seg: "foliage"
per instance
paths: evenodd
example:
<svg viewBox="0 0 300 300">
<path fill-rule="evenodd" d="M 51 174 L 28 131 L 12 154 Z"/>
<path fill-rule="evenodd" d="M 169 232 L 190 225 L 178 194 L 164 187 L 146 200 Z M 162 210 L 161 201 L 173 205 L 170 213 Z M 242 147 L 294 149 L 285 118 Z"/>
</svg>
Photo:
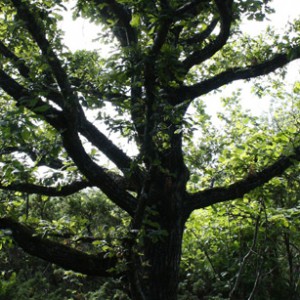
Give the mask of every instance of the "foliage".
<svg viewBox="0 0 300 300">
<path fill-rule="evenodd" d="M 0 100 L 1 110 L 0 133 L 0 187 L 1 191 L 0 223 L 4 265 L 1 287 L 2 297 L 39 299 L 47 292 L 49 298 L 62 298 L 177 299 L 177 287 L 180 299 L 254 299 L 298 298 L 299 294 L 299 247 L 298 162 L 300 158 L 299 125 L 299 81 L 294 84 L 293 92 L 287 90 L 285 81 L 286 65 L 300 57 L 299 20 L 290 23 L 285 31 L 279 33 L 270 27 L 263 33 L 254 37 L 242 32 L 242 21 L 264 22 L 273 11 L 271 0 L 212 0 L 194 1 L 172 0 L 150 1 L 116 0 L 74 0 L 72 8 L 74 19 L 82 17 L 99 26 L 99 42 L 112 44 L 114 49 L 110 55 L 103 56 L 99 51 L 71 51 L 63 44 L 63 31 L 59 29 L 59 22 L 71 2 L 60 0 L 3 0 L 0 5 Z M 238 80 L 253 84 L 253 93 L 260 98 L 272 97 L 274 103 L 270 115 L 256 117 L 243 110 L 240 101 L 242 90 L 236 90 L 226 97 L 223 87 Z M 38 261 L 38 270 L 32 277 L 24 264 L 9 266 L 10 254 L 18 262 L 17 245 L 29 254 L 55 264 L 48 273 L 44 264 Z M 213 119 L 206 111 L 206 95 L 220 98 L 224 109 Z M 67 277 L 66 290 L 50 280 Z M 88 277 L 101 277 L 88 285 Z M 181 247 L 183 248 L 182 267 L 180 272 Z M 34 266 L 36 260 L 27 258 Z M 130 152 L 129 144 L 135 148 Z"/>
</svg>

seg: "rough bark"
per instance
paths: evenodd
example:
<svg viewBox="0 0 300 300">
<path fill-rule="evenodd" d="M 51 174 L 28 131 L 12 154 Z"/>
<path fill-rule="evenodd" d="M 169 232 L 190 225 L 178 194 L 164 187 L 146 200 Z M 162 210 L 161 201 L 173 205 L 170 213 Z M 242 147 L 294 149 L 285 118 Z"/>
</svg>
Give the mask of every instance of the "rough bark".
<svg viewBox="0 0 300 300">
<path fill-rule="evenodd" d="M 135 216 L 136 220 L 140 217 L 140 220 L 132 224 L 132 240 L 128 242 L 130 265 L 128 277 L 130 281 L 132 297 L 132 299 L 139 299 L 147 300 L 154 299 L 161 300 L 165 299 L 173 300 L 177 299 L 177 291 L 179 279 L 179 270 L 181 254 L 181 249 L 184 225 L 188 216 L 183 209 L 183 205 L 186 197 L 185 189 L 185 185 L 188 178 L 188 172 L 183 168 L 178 167 L 177 176 L 173 177 L 163 174 L 154 172 L 149 185 L 145 187 L 146 193 L 144 200 L 145 204 L 139 213 L 143 216 Z"/>
</svg>

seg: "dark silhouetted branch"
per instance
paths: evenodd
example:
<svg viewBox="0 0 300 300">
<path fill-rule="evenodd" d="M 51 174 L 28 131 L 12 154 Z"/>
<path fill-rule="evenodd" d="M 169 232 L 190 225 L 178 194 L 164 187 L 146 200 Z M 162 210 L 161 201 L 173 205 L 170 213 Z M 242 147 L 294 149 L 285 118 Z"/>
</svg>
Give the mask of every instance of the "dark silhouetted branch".
<svg viewBox="0 0 300 300">
<path fill-rule="evenodd" d="M 101 189 L 112 201 L 131 215 L 134 213 L 136 206 L 136 199 L 131 195 L 110 176 L 105 169 L 96 164 L 86 152 L 83 146 L 77 133 L 71 128 L 64 131 L 61 135 L 63 140 L 63 144 L 65 149 L 76 165 L 82 174 L 94 185 Z"/>
<path fill-rule="evenodd" d="M 0 218 L 0 229 L 7 229 L 11 231 L 13 239 L 23 250 L 29 254 L 55 264 L 65 269 L 67 269 L 82 273 L 87 275 L 109 277 L 113 276 L 111 269 L 115 267 L 116 263 L 116 258 L 107 256 L 107 253 L 89 254 L 83 252 L 40 236 L 35 234 L 35 231 L 28 227 L 10 218 Z"/>
<path fill-rule="evenodd" d="M 27 89 L 22 86 L 13 79 L 2 70 L 0 68 L 0 87 L 9 95 L 16 101 L 19 106 L 24 106 L 38 115 L 46 119 L 47 122 L 55 128 L 59 130 L 63 130 L 65 126 L 66 121 L 62 112 L 54 108 L 33 94 Z"/>
<path fill-rule="evenodd" d="M 182 64 L 187 73 L 192 66 L 200 64 L 211 57 L 223 47 L 226 43 L 230 35 L 230 30 L 232 18 L 232 10 L 231 12 L 232 4 L 233 0 L 215 0 L 215 2 L 219 11 L 220 17 L 220 21 L 221 27 L 220 32 L 216 39 L 209 44 L 209 45 L 202 49 L 193 53 L 184 60 L 183 60 Z"/>
<path fill-rule="evenodd" d="M 288 156 L 281 156 L 276 162 L 269 166 L 265 168 L 261 171 L 253 175 L 250 175 L 246 178 L 230 185 L 226 187 L 218 187 L 197 192 L 198 193 L 190 194 L 186 203 L 187 212 L 191 212 L 196 209 L 204 208 L 211 205 L 218 203 L 236 199 L 243 197 L 247 193 L 258 187 L 262 186 L 273 178 L 279 176 L 284 173 L 284 171 L 295 164 L 295 161 L 300 161 L 300 147 L 295 149 L 295 154 Z"/>
<path fill-rule="evenodd" d="M 29 69 L 21 59 L 20 59 L 4 45 L 2 41 L 0 41 L 0 53 L 2 53 L 4 57 L 5 57 L 11 60 L 18 70 L 23 77 L 28 78 L 29 76 L 30 71 Z"/>
<path fill-rule="evenodd" d="M 56 187 L 48 187 L 34 184 L 26 183 L 14 183 L 7 185 L 2 185 L 0 182 L 0 189 L 7 190 L 23 192 L 30 194 L 36 194 L 50 196 L 66 196 L 71 195 L 84 189 L 88 187 L 92 187 L 93 186 L 90 182 L 84 181 L 76 181 L 68 185 Z"/>
<path fill-rule="evenodd" d="M 16 9 L 18 17 L 23 21 L 26 27 L 30 34 L 41 50 L 44 57 L 45 57 L 60 88 L 61 92 L 64 97 L 63 109 L 67 114 L 69 122 L 73 122 L 73 127 L 76 127 L 78 114 L 78 106 L 79 104 L 77 96 L 75 95 L 73 91 L 67 75 L 59 59 L 52 48 L 49 42 L 46 38 L 46 34 L 45 29 L 42 25 L 42 20 L 38 18 L 38 16 L 33 14 L 29 7 L 28 1 L 15 0 L 11 0 Z"/>
<path fill-rule="evenodd" d="M 183 102 L 187 100 L 191 101 L 197 97 L 201 96 L 221 87 L 225 85 L 241 79 L 249 79 L 268 74 L 274 71 L 279 68 L 283 67 L 287 64 L 292 61 L 300 58 L 300 47 L 296 47 L 291 49 L 290 49 L 289 53 L 277 54 L 271 59 L 263 62 L 259 64 L 254 65 L 243 68 L 235 68 L 229 69 L 211 78 L 202 81 L 196 84 L 189 86 L 185 86 L 174 89 L 170 89 L 169 91 L 173 96 L 174 102 L 178 104 Z"/>
<path fill-rule="evenodd" d="M 218 19 L 213 19 L 211 23 L 209 24 L 205 30 L 197 34 L 195 34 L 191 37 L 186 39 L 182 39 L 180 40 L 180 44 L 185 45 L 190 45 L 188 46 L 198 43 L 196 44 L 201 44 L 204 40 L 208 38 L 216 27 L 216 26 L 218 23 Z"/>
</svg>

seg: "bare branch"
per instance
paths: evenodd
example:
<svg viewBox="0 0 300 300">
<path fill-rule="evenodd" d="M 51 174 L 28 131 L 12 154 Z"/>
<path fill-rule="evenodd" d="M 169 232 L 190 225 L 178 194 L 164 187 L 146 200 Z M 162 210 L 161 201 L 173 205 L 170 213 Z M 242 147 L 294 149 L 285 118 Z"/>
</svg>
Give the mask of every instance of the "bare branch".
<svg viewBox="0 0 300 300">
<path fill-rule="evenodd" d="M 15 241 L 23 250 L 29 254 L 40 258 L 57 265 L 65 269 L 67 269 L 82 273 L 87 275 L 109 277 L 114 276 L 110 271 L 116 264 L 116 258 L 112 258 L 107 255 L 107 253 L 88 254 L 67 246 L 45 238 L 35 234 L 34 230 L 10 218 L 0 218 L 0 229 L 8 229 L 12 231 L 12 236 Z"/>
<path fill-rule="evenodd" d="M 232 184 L 227 187 L 218 187 L 197 192 L 197 193 L 190 194 L 186 203 L 186 208 L 189 213 L 196 209 L 204 208 L 211 205 L 218 203 L 236 199 L 243 197 L 247 193 L 258 187 L 262 186 L 273 178 L 279 176 L 284 173 L 284 171 L 295 164 L 295 161 L 300 161 L 300 146 L 294 149 L 294 154 L 289 156 L 281 156 L 276 162 L 257 173 L 249 176 L 243 180 L 238 181 Z"/>
<path fill-rule="evenodd" d="M 30 194 L 36 194 L 50 196 L 66 196 L 71 195 L 84 189 L 88 187 L 92 187 L 93 186 L 90 182 L 86 181 L 76 181 L 68 185 L 57 187 L 49 187 L 38 185 L 27 183 L 14 183 L 7 185 L 2 185 L 0 182 L 0 189 L 5 190 L 24 192 Z"/>
</svg>

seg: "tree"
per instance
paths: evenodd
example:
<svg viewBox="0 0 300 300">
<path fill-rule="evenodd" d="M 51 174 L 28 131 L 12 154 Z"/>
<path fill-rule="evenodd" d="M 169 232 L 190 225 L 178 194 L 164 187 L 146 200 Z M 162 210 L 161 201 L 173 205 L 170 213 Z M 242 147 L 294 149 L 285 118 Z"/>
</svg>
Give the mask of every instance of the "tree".
<svg viewBox="0 0 300 300">
<path fill-rule="evenodd" d="M 129 282 L 131 299 L 176 299 L 183 232 L 186 221 L 194 210 L 239 198 L 282 174 L 300 159 L 300 147 L 295 138 L 288 151 L 283 151 L 272 160 L 266 158 L 267 154 L 259 150 L 259 141 L 264 146 L 264 140 L 255 140 L 257 152 L 251 160 L 260 162 L 255 171 L 244 170 L 245 164 L 229 171 L 227 180 L 210 170 L 211 184 L 205 185 L 198 176 L 200 190 L 187 189 L 190 173 L 186 158 L 185 139 L 192 139 L 191 120 L 187 120 L 187 110 L 198 98 L 237 80 L 247 80 L 275 72 L 300 57 L 299 22 L 291 24 L 288 32 L 279 36 L 269 29 L 263 37 L 252 39 L 240 32 L 239 27 L 243 18 L 262 22 L 271 10 L 269 0 L 215 0 L 189 1 L 174 0 L 148 1 L 112 0 L 76 1 L 75 16 L 82 16 L 102 26 L 103 30 L 102 40 L 115 42 L 117 49 L 109 58 L 101 58 L 97 52 L 80 51 L 72 54 L 63 45 L 61 31 L 56 27 L 64 1 L 56 0 L 40 1 L 4 0 L 1 4 L 0 44 L 1 62 L 0 78 L 1 96 L 1 189 L 29 195 L 64 196 L 74 194 L 86 188 L 100 189 L 110 200 L 130 216 L 127 235 L 123 240 L 123 252 L 117 256 L 105 250 L 95 253 L 90 250 L 86 252 L 64 244 L 44 234 L 39 234 L 26 223 L 26 217 L 12 216 L 6 211 L 1 214 L 0 228 L 10 230 L 15 241 L 26 252 L 67 269 L 85 274 L 104 277 L 123 276 Z M 94 110 L 99 119 L 105 122 L 111 130 L 134 142 L 138 150 L 137 156 L 128 154 L 88 119 Z M 117 114 L 113 120 L 104 113 L 110 104 Z M 107 170 L 99 153 L 107 157 L 114 166 Z M 206 153 L 206 158 L 210 155 L 212 170 L 215 160 L 221 153 Z M 37 171 L 43 166 L 52 171 L 50 177 Z M 235 151 L 235 158 L 242 152 Z M 204 121 L 200 120 L 198 126 L 202 126 Z"/>
</svg>

